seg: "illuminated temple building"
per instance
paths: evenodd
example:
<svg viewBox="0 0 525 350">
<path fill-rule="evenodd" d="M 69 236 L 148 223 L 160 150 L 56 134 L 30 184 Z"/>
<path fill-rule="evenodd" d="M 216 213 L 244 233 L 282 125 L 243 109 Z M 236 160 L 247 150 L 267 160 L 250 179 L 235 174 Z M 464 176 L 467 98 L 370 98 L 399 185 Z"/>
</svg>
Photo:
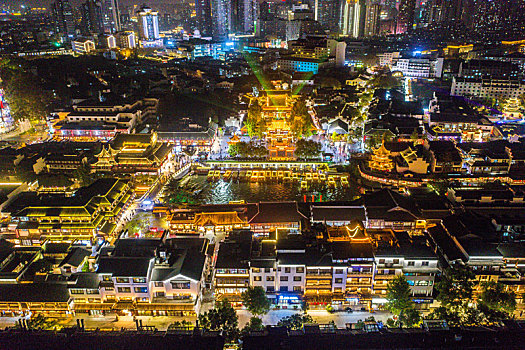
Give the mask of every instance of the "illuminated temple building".
<svg viewBox="0 0 525 350">
<path fill-rule="evenodd" d="M 134 197 L 131 187 L 126 181 L 115 179 L 100 179 L 89 186 L 80 188 L 70 196 L 62 194 L 53 194 L 41 195 L 35 192 L 23 192 L 6 210 L 11 213 L 11 228 L 14 233 L 14 243 L 23 243 L 24 240 L 28 240 L 28 244 L 42 241 L 47 238 L 57 240 L 88 239 L 98 236 L 104 237 L 112 235 L 116 227 L 116 223 L 122 214 L 130 205 Z"/>
<path fill-rule="evenodd" d="M 261 117 L 265 120 L 267 129 L 265 135 L 266 146 L 269 152 L 269 159 L 278 160 L 294 159 L 295 144 L 290 126 L 287 121 L 292 112 L 292 107 L 296 97 L 291 94 L 289 90 L 266 90 L 258 93 L 258 96 L 251 96 L 250 104 L 258 101 L 261 107 Z"/>
<path fill-rule="evenodd" d="M 394 169 L 394 165 L 393 161 L 390 156 L 392 153 L 385 148 L 384 141 L 378 149 L 374 149 L 368 164 L 369 164 L 370 169 L 380 171 L 391 171 Z"/>
<path fill-rule="evenodd" d="M 157 173 L 165 169 L 165 167 L 169 166 L 168 162 L 172 155 L 173 146 L 163 142 L 158 141 L 156 132 L 149 134 L 118 134 L 112 142 L 103 146 L 101 152 L 96 155 L 97 161 L 93 164 L 93 168 L 97 171 L 128 172 L 133 173 L 138 172 Z"/>
</svg>

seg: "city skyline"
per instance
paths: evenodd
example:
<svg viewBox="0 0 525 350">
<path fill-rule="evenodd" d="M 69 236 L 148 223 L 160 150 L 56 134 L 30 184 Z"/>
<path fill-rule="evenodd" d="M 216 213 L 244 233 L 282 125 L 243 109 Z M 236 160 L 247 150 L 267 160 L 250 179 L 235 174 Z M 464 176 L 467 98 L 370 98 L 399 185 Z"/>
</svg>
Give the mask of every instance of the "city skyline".
<svg viewBox="0 0 525 350">
<path fill-rule="evenodd" d="M 376 348 L 519 348 L 525 333 L 525 112 L 525 3 L 521 0 L 387 0 L 326 0 L 298 1 L 216 0 L 141 2 L 134 8 L 115 0 L 54 0 L 48 11 L 4 11 L 0 25 L 0 343 L 7 348 L 85 348 L 95 344 L 102 348 L 165 348 L 273 350 L 284 344 L 291 348 L 317 349 Z"/>
</svg>

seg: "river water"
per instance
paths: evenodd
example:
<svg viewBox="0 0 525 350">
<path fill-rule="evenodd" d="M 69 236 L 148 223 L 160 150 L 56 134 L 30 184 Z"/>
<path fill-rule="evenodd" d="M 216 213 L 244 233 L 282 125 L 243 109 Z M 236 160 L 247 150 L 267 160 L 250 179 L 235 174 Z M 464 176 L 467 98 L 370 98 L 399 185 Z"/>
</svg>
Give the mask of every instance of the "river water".
<svg viewBox="0 0 525 350">
<path fill-rule="evenodd" d="M 205 175 L 188 175 L 179 182 L 181 187 L 194 191 L 194 199 L 197 204 L 223 204 L 233 201 L 238 201 L 243 200 L 248 203 L 252 202 L 267 201 L 304 201 L 306 195 L 307 201 L 312 201 L 312 194 L 315 201 L 348 200 L 352 200 L 359 195 L 358 189 L 351 180 L 349 187 L 328 188 L 322 185 L 314 185 L 307 191 L 301 191 L 299 183 L 260 183 L 219 180 L 215 182 L 208 182 Z"/>
</svg>

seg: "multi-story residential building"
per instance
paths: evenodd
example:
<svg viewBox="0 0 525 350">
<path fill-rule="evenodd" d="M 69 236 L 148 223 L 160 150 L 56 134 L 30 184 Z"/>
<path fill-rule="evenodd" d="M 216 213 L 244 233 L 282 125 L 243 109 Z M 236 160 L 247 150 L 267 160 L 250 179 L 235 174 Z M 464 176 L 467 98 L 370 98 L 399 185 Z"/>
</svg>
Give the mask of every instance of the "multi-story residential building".
<svg viewBox="0 0 525 350">
<path fill-rule="evenodd" d="M 433 59 L 423 58 L 398 58 L 394 66 L 391 67 L 392 71 L 398 71 L 402 73 L 404 77 L 411 78 L 433 78 L 442 76 L 444 59 L 442 58 Z"/>
<path fill-rule="evenodd" d="M 500 78 L 517 79 L 522 75 L 519 66 L 511 62 L 491 59 L 485 60 L 472 60 L 460 63 L 458 77 L 474 79 L 496 77 Z"/>
<path fill-rule="evenodd" d="M 72 43 L 72 47 L 73 51 L 79 54 L 88 54 L 94 51 L 95 51 L 96 47 L 95 43 L 92 39 L 88 38 L 81 38 L 74 40 Z"/>
<path fill-rule="evenodd" d="M 117 44 L 119 48 L 128 49 L 132 49 L 136 48 L 137 44 L 135 33 L 131 31 L 125 31 L 127 32 L 123 32 L 117 33 L 117 38 L 118 40 Z"/>
<path fill-rule="evenodd" d="M 351 225 L 328 227 L 313 240 L 296 233 L 282 232 L 274 237 L 259 239 L 246 230 L 240 237 L 237 233 L 219 248 L 216 270 L 216 289 L 220 295 L 226 297 L 236 305 L 240 305 L 240 294 L 250 286 L 258 286 L 263 288 L 273 303 L 284 308 L 297 308 L 300 303 L 306 300 L 314 308 L 329 305 L 342 308 L 355 306 L 380 308 L 386 301 L 386 292 L 388 283 L 394 276 L 405 274 L 413 292 L 413 298 L 425 309 L 432 300 L 435 276 L 439 271 L 437 258 L 422 236 L 411 236 L 405 231 L 395 232 L 389 229 L 365 230 L 358 220 L 353 220 Z"/>
<path fill-rule="evenodd" d="M 381 66 L 385 66 L 390 67 L 394 66 L 397 61 L 400 57 L 400 52 L 396 51 L 397 52 L 384 52 L 380 54 L 378 54 L 379 60 L 379 65 Z"/>
<path fill-rule="evenodd" d="M 73 274 L 68 287 L 76 312 L 88 312 L 92 314 L 102 314 L 112 311 L 122 314 L 147 315 L 193 315 L 199 312 L 206 268 L 208 240 L 199 238 L 166 239 L 118 239 L 114 248 L 106 253 L 101 253 L 97 260 L 95 272 Z"/>
<path fill-rule="evenodd" d="M 329 65 L 329 62 L 324 60 L 318 59 L 307 58 L 294 57 L 282 58 L 277 61 L 278 69 L 296 72 L 312 72 L 313 74 L 317 74 L 320 68 Z"/>
<path fill-rule="evenodd" d="M 465 96 L 480 99 L 503 99 L 518 98 L 524 94 L 525 94 L 525 82 L 516 78 L 489 78 L 485 79 L 481 78 L 468 78 L 454 77 L 451 88 L 451 95 L 456 96 Z"/>
<path fill-rule="evenodd" d="M 101 0 L 100 4 L 101 4 L 102 23 L 104 32 L 107 33 L 115 33 L 120 31 L 121 26 L 120 19 L 119 0 Z"/>
<path fill-rule="evenodd" d="M 56 0 L 52 5 L 52 9 L 54 22 L 56 30 L 62 37 L 64 41 L 68 41 L 72 39 L 75 35 L 75 21 L 73 9 L 69 1 L 70 0 Z"/>
<path fill-rule="evenodd" d="M 215 266 L 215 289 L 218 299 L 222 298 L 226 298 L 235 305 L 241 305 L 241 295 L 250 285 L 250 257 L 252 248 L 252 233 L 249 231 L 241 231 L 230 235 L 230 239 L 223 242 L 220 245 Z"/>
<path fill-rule="evenodd" d="M 147 6 L 143 6 L 138 13 L 139 37 L 141 41 L 141 45 L 145 47 L 150 45 L 148 44 L 152 42 L 154 46 L 160 39 L 158 20 L 158 12 L 154 11 Z"/>
</svg>

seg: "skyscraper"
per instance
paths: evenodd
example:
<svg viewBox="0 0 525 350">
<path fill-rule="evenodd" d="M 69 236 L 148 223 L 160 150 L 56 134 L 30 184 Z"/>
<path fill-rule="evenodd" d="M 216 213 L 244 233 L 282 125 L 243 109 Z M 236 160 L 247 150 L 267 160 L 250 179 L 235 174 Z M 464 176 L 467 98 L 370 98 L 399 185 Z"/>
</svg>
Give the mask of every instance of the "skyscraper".
<svg viewBox="0 0 525 350">
<path fill-rule="evenodd" d="M 120 13 L 118 4 L 118 0 L 100 0 L 102 16 L 103 27 L 104 33 L 115 33 L 121 30 L 120 22 Z"/>
<path fill-rule="evenodd" d="M 340 22 L 341 32 L 343 35 L 347 35 L 356 38 L 362 36 L 364 32 L 365 6 L 358 0 L 345 0 L 341 7 L 341 18 Z"/>
<path fill-rule="evenodd" d="M 213 27 L 212 31 L 215 38 L 223 38 L 227 36 L 231 31 L 231 4 L 231 0 L 213 0 L 212 4 L 213 22 Z"/>
<path fill-rule="evenodd" d="M 366 7 L 366 13 L 364 29 L 364 35 L 369 37 L 379 35 L 380 25 L 380 19 L 381 5 L 377 4 L 368 4 Z"/>
<path fill-rule="evenodd" d="M 487 39 L 509 39 L 523 36 L 523 22 L 525 14 L 523 12 L 523 0 L 468 0 L 465 6 L 465 15 L 468 16 L 465 22 L 471 27 L 476 34 Z"/>
<path fill-rule="evenodd" d="M 158 13 L 147 6 L 143 6 L 138 13 L 139 39 L 146 41 L 154 41 L 160 38 L 159 32 L 158 17 Z"/>
<path fill-rule="evenodd" d="M 100 3 L 100 1 L 94 0 L 88 0 L 81 5 L 81 15 L 82 13 L 81 28 L 82 34 L 87 36 L 95 33 L 99 34 L 104 32 L 103 28 L 102 13 Z"/>
<path fill-rule="evenodd" d="M 231 0 L 231 30 L 238 34 L 252 34 L 256 29 L 258 19 L 259 11 L 259 6 L 257 0 Z"/>
<path fill-rule="evenodd" d="M 52 10 L 55 23 L 55 28 L 58 33 L 66 40 L 72 39 L 75 35 L 75 20 L 72 7 L 68 0 L 56 0 L 52 6 Z"/>
<path fill-rule="evenodd" d="M 445 22 L 449 22 L 463 20 L 464 18 L 465 4 L 465 0 L 431 0 L 427 2 L 428 12 L 429 13 L 428 18 L 428 23 Z"/>
<path fill-rule="evenodd" d="M 397 18 L 396 33 L 403 33 L 411 31 L 414 25 L 416 0 L 401 0 L 399 4 L 399 10 Z"/>
<path fill-rule="evenodd" d="M 212 11 L 211 0 L 195 0 L 195 8 L 196 14 L 197 28 L 201 33 L 201 35 L 213 35 L 212 28 L 213 24 L 212 23 Z"/>
<path fill-rule="evenodd" d="M 341 8 L 339 0 L 315 0 L 314 5 L 314 19 L 318 21 L 323 28 L 330 30 L 330 32 L 339 32 L 340 28 L 339 24 Z"/>
</svg>

